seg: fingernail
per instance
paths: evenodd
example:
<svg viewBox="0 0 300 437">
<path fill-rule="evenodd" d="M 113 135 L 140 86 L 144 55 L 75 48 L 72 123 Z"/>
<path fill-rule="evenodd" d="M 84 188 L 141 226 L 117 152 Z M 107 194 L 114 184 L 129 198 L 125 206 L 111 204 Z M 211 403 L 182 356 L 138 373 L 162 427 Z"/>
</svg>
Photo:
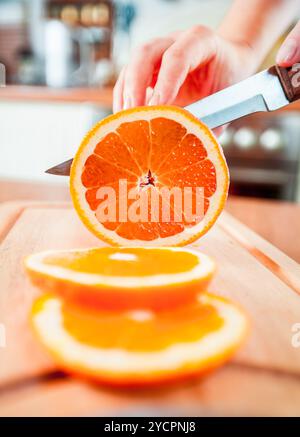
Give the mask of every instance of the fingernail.
<svg viewBox="0 0 300 437">
<path fill-rule="evenodd" d="M 146 95 L 145 102 L 146 105 L 149 105 L 149 103 L 153 95 L 153 89 L 149 87 L 148 87 L 146 91 Z"/>
<path fill-rule="evenodd" d="M 279 63 L 283 63 L 287 62 L 292 61 L 297 51 L 297 42 L 292 38 L 291 38 L 286 41 L 283 44 L 279 50 L 278 55 L 277 53 L 276 61 Z"/>
<path fill-rule="evenodd" d="M 151 98 L 150 99 L 148 104 L 151 106 L 158 105 L 160 104 L 161 98 L 160 94 L 158 92 L 154 92 Z"/>
<path fill-rule="evenodd" d="M 125 96 L 124 99 L 123 107 L 124 111 L 125 109 L 129 109 L 131 106 L 131 98 L 129 96 Z"/>
<path fill-rule="evenodd" d="M 121 108 L 119 103 L 113 103 L 113 113 L 119 112 L 122 108 Z"/>
</svg>

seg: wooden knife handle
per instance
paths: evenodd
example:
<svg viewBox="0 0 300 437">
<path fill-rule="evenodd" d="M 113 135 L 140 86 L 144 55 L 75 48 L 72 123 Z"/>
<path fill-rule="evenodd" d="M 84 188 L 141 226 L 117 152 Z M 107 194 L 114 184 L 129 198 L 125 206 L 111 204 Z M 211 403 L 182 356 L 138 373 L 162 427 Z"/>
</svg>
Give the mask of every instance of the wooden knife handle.
<svg viewBox="0 0 300 437">
<path fill-rule="evenodd" d="M 277 74 L 280 80 L 287 98 L 291 102 L 295 101 L 300 99 L 300 63 L 296 63 L 291 67 L 285 68 L 277 65 L 275 66 Z"/>
</svg>

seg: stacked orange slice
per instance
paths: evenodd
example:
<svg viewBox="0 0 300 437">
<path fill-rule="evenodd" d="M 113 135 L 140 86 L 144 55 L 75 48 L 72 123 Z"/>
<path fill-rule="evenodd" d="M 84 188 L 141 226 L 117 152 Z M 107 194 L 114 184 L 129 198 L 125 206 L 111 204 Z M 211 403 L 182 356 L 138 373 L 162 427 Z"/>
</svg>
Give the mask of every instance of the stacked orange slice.
<svg viewBox="0 0 300 437">
<path fill-rule="evenodd" d="M 60 367 L 72 373 L 90 377 L 94 380 L 120 386 L 139 386 L 175 380 L 205 372 L 222 364 L 232 356 L 245 337 L 248 325 L 246 317 L 241 309 L 226 299 L 209 294 L 205 290 L 215 271 L 215 264 L 211 259 L 195 250 L 176 248 L 133 248 L 98 248 L 82 250 L 47 252 L 31 255 L 25 261 L 26 269 L 33 283 L 46 293 L 34 303 L 31 319 L 34 330 L 41 342 L 52 355 Z"/>
</svg>

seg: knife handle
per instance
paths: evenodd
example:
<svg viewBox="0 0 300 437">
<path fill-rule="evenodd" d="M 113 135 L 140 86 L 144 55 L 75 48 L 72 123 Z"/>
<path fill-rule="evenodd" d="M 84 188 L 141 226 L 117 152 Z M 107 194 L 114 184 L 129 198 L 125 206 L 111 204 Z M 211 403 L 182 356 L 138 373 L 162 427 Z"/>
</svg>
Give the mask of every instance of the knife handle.
<svg viewBox="0 0 300 437">
<path fill-rule="evenodd" d="M 275 66 L 277 74 L 279 78 L 286 96 L 290 102 L 296 101 L 296 100 L 300 99 L 300 63 L 296 63 L 291 67 L 285 68 L 277 65 Z"/>
</svg>

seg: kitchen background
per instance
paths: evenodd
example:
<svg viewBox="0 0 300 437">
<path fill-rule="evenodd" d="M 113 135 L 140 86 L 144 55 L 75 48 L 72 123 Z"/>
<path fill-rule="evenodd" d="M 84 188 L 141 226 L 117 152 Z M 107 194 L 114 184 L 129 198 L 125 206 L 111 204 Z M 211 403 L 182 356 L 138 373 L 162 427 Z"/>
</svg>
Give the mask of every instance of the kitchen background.
<svg viewBox="0 0 300 437">
<path fill-rule="evenodd" d="M 36 189 L 42 194 L 43 184 L 54 184 L 55 199 L 66 196 L 65 188 L 60 192 L 59 188 L 67 185 L 67 179 L 46 175 L 43 170 L 73 156 L 83 136 L 92 124 L 111 112 L 112 87 L 120 69 L 127 61 L 132 49 L 150 38 L 199 23 L 216 27 L 230 4 L 229 0 L 0 0 L 0 62 L 5 65 L 7 86 L 0 89 L 0 180 L 5 182 L 1 187 L 11 187 L 17 181 L 18 191 L 13 198 L 26 198 Z M 300 105 L 296 103 L 289 108 L 275 113 L 254 115 L 233 123 L 220 138 L 230 167 L 231 177 L 231 192 L 238 195 L 279 199 L 300 202 Z M 274 55 L 280 42 L 279 40 L 261 68 L 274 63 Z M 9 200 L 12 191 L 1 188 L 0 201 Z"/>
</svg>

